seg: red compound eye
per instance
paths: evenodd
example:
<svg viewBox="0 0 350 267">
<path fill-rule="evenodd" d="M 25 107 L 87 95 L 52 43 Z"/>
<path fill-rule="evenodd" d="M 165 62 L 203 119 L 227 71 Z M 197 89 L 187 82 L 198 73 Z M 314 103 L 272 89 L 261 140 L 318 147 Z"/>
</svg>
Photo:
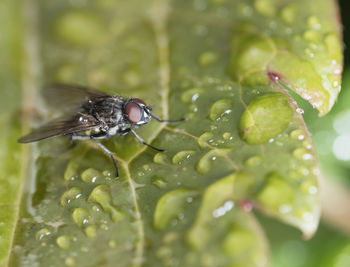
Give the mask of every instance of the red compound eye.
<svg viewBox="0 0 350 267">
<path fill-rule="evenodd" d="M 133 98 L 135 99 L 132 99 L 132 101 L 137 103 L 140 104 L 147 106 L 145 102 L 142 100 L 137 98 Z"/>
<path fill-rule="evenodd" d="M 137 104 L 134 102 L 129 102 L 125 107 L 125 114 L 129 122 L 133 123 L 134 124 L 138 123 L 141 119 L 141 109 L 138 104 Z"/>
</svg>

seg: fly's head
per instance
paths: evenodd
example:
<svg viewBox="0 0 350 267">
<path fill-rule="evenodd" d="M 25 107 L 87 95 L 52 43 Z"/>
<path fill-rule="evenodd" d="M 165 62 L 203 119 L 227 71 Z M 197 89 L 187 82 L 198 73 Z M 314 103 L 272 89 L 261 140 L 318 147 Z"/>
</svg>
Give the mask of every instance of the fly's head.
<svg viewBox="0 0 350 267">
<path fill-rule="evenodd" d="M 127 101 L 124 105 L 123 109 L 123 113 L 124 117 L 130 124 L 138 126 L 146 124 L 151 120 L 151 107 L 147 106 L 145 102 L 143 100 L 136 98 L 132 98 Z"/>
</svg>

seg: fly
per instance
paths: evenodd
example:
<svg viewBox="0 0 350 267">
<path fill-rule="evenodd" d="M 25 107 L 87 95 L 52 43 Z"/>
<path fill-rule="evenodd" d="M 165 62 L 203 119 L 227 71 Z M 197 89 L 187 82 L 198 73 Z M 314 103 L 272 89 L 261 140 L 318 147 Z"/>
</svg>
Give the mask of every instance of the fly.
<svg viewBox="0 0 350 267">
<path fill-rule="evenodd" d="M 43 93 L 47 93 L 53 104 L 61 106 L 70 106 L 75 112 L 67 117 L 62 117 L 47 123 L 30 133 L 18 139 L 18 143 L 28 143 L 35 142 L 49 138 L 59 136 L 69 136 L 72 142 L 76 140 L 91 140 L 110 157 L 116 170 L 116 177 L 119 176 L 118 166 L 112 152 L 97 139 L 106 139 L 116 135 L 125 135 L 129 133 L 133 134 L 139 142 L 157 151 L 164 152 L 164 150 L 155 147 L 145 142 L 134 130 L 143 125 L 149 123 L 152 118 L 159 122 L 172 123 L 177 123 L 184 120 L 171 121 L 161 119 L 152 112 L 152 108 L 146 104 L 143 100 L 136 98 L 124 98 L 118 95 L 110 95 L 95 89 L 76 85 L 60 84 L 55 84 L 47 88 Z"/>
</svg>

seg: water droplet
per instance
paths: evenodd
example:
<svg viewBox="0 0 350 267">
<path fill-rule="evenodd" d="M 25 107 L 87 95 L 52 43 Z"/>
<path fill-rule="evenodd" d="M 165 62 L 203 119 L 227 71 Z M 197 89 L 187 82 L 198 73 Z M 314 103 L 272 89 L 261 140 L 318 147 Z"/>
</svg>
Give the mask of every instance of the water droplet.
<svg viewBox="0 0 350 267">
<path fill-rule="evenodd" d="M 172 159 L 173 164 L 181 165 L 182 164 L 187 160 L 193 155 L 194 155 L 196 151 L 190 150 L 183 150 L 185 151 L 181 151 L 175 154 Z"/>
<path fill-rule="evenodd" d="M 168 157 L 165 153 L 159 152 L 155 154 L 153 158 L 154 163 L 159 164 L 166 164 L 168 159 Z"/>
<path fill-rule="evenodd" d="M 262 161 L 262 157 L 259 155 L 255 155 L 247 159 L 244 163 L 247 167 L 255 167 L 260 165 Z"/>
<path fill-rule="evenodd" d="M 301 141 L 305 139 L 305 134 L 304 130 L 300 129 L 295 129 L 297 130 L 293 130 L 290 134 L 290 135 L 292 139 Z"/>
<path fill-rule="evenodd" d="M 104 27 L 100 19 L 93 13 L 87 12 L 69 11 L 62 14 L 56 21 L 54 25 L 54 31 L 55 35 L 60 39 L 68 42 L 72 44 L 81 46 L 84 45 L 91 45 L 97 42 L 102 39 L 102 35 L 105 31 L 104 32 Z"/>
<path fill-rule="evenodd" d="M 233 138 L 232 133 L 228 132 L 226 132 L 222 135 L 225 141 L 226 140 L 232 140 Z"/>
<path fill-rule="evenodd" d="M 216 121 L 221 119 L 224 115 L 229 114 L 232 112 L 233 107 L 233 103 L 232 99 L 222 99 L 217 101 L 211 106 L 210 110 L 209 117 L 212 121 Z"/>
<path fill-rule="evenodd" d="M 239 125 L 239 129 L 241 137 L 244 140 L 250 145 L 263 144 L 269 141 L 270 139 L 275 137 L 286 129 L 292 118 L 293 112 L 289 104 L 287 97 L 280 93 L 274 93 L 257 97 L 251 101 L 241 117 Z"/>
<path fill-rule="evenodd" d="M 71 245 L 71 241 L 69 236 L 65 235 L 60 235 L 62 236 L 59 236 L 56 240 L 57 245 L 61 248 L 64 249 L 69 249 L 70 245 Z"/>
<path fill-rule="evenodd" d="M 108 246 L 111 248 L 116 248 L 117 245 L 115 240 L 111 240 L 108 242 Z"/>
<path fill-rule="evenodd" d="M 305 114 L 304 113 L 304 110 L 301 108 L 297 108 L 296 111 L 298 113 L 301 115 Z"/>
<path fill-rule="evenodd" d="M 160 189 L 164 189 L 166 186 L 168 182 L 163 178 L 159 177 L 153 177 L 152 180 L 152 185 L 153 185 L 159 188 Z"/>
<path fill-rule="evenodd" d="M 171 223 L 174 219 L 178 217 L 178 214 L 182 213 L 187 205 L 189 205 L 187 201 L 188 197 L 194 197 L 198 195 L 198 191 L 193 189 L 180 188 L 169 192 L 165 194 L 158 200 L 154 214 L 153 224 L 156 230 L 164 230 L 171 225 Z"/>
<path fill-rule="evenodd" d="M 218 54 L 212 51 L 207 51 L 203 53 L 202 53 L 199 58 L 199 65 L 203 67 L 206 67 L 213 64 L 214 63 L 218 60 Z"/>
<path fill-rule="evenodd" d="M 76 224 L 80 227 L 88 223 L 89 221 L 89 216 L 90 218 L 88 211 L 84 208 L 75 208 L 72 214 L 73 219 Z"/>
<path fill-rule="evenodd" d="M 268 17 L 274 16 L 276 14 L 277 8 L 275 2 L 272 0 L 256 0 L 254 3 L 254 7 L 258 13 Z"/>
<path fill-rule="evenodd" d="M 74 180 L 78 177 L 78 173 L 79 163 L 77 161 L 73 160 L 70 160 L 68 164 L 65 171 L 64 176 L 64 180 L 66 181 L 70 181 Z"/>
<path fill-rule="evenodd" d="M 35 238 L 36 240 L 40 240 L 44 238 L 46 236 L 50 235 L 51 233 L 51 231 L 46 228 L 44 228 L 40 229 L 40 230 L 36 232 Z"/>
<path fill-rule="evenodd" d="M 304 143 L 302 143 L 305 148 L 309 150 L 313 149 L 312 148 L 312 143 L 311 145 L 310 141 L 306 140 L 304 141 L 302 142 Z"/>
<path fill-rule="evenodd" d="M 319 32 L 312 30 L 308 30 L 304 32 L 303 37 L 306 41 L 317 43 L 319 43 L 321 39 L 321 36 Z"/>
<path fill-rule="evenodd" d="M 287 205 L 291 206 L 293 202 L 294 198 L 294 191 L 292 187 L 289 182 L 277 173 L 273 172 L 266 176 L 265 180 L 266 180 L 265 184 L 258 194 L 257 198 L 261 205 L 263 205 L 265 209 L 274 211 L 279 212 L 282 205 Z"/>
<path fill-rule="evenodd" d="M 208 173 L 211 169 L 212 167 L 213 157 L 215 161 L 217 156 L 218 157 L 226 155 L 230 150 L 231 149 L 218 149 L 214 150 L 211 150 L 202 156 L 198 163 L 197 164 L 196 168 L 199 173 L 202 174 Z"/>
<path fill-rule="evenodd" d="M 147 164 L 145 164 L 141 167 L 146 171 L 150 171 L 151 169 L 151 167 Z"/>
<path fill-rule="evenodd" d="M 72 267 L 76 266 L 76 262 L 75 262 L 74 258 L 70 257 L 68 257 L 65 259 L 65 263 L 68 267 Z"/>
<path fill-rule="evenodd" d="M 213 137 L 214 137 L 213 133 L 209 132 L 207 132 L 203 133 L 198 139 L 198 142 L 200 146 L 202 149 L 206 147 L 206 146 L 213 141 Z"/>
<path fill-rule="evenodd" d="M 193 88 L 186 91 L 181 95 L 181 99 L 183 103 L 195 103 L 199 97 L 200 95 L 203 91 L 201 88 Z"/>
<path fill-rule="evenodd" d="M 284 22 L 288 24 L 292 24 L 294 22 L 297 12 L 297 5 L 294 3 L 290 3 L 292 4 L 289 4 L 285 7 L 282 9 L 281 13 L 281 17 Z"/>
<path fill-rule="evenodd" d="M 308 151 L 304 148 L 298 148 L 293 151 L 293 156 L 298 159 L 301 160 L 309 160 L 313 159 L 313 155 Z"/>
<path fill-rule="evenodd" d="M 234 202 L 232 200 L 228 200 L 230 201 L 226 201 L 221 207 L 219 207 L 212 212 L 213 217 L 216 218 L 223 216 L 234 207 Z"/>
<path fill-rule="evenodd" d="M 112 200 L 109 186 L 105 185 L 100 185 L 96 187 L 95 187 L 91 193 L 88 199 L 89 202 L 95 202 L 101 205 L 104 211 L 110 213 L 111 217 L 114 222 L 117 222 L 123 220 L 125 216 L 124 213 L 119 210 L 119 209 L 112 205 Z"/>
<path fill-rule="evenodd" d="M 88 225 L 84 230 L 85 233 L 88 238 L 95 238 L 97 234 L 97 230 L 95 225 Z"/>
<path fill-rule="evenodd" d="M 69 189 L 62 194 L 60 201 L 61 206 L 67 206 L 72 201 L 81 197 L 82 196 L 82 192 L 80 188 L 76 187 L 73 187 Z"/>
<path fill-rule="evenodd" d="M 85 170 L 84 170 L 81 175 L 81 178 L 84 182 L 89 183 L 95 183 L 97 179 L 98 179 L 103 175 L 100 172 L 93 168 L 89 168 Z"/>
<path fill-rule="evenodd" d="M 301 191 L 305 194 L 314 195 L 318 193 L 318 188 L 316 183 L 315 182 L 306 180 L 307 181 L 305 181 L 300 185 Z"/>
<path fill-rule="evenodd" d="M 307 21 L 307 24 L 309 28 L 315 30 L 319 30 L 321 28 L 321 24 L 319 19 L 317 18 L 319 17 L 314 16 L 310 16 Z"/>
</svg>

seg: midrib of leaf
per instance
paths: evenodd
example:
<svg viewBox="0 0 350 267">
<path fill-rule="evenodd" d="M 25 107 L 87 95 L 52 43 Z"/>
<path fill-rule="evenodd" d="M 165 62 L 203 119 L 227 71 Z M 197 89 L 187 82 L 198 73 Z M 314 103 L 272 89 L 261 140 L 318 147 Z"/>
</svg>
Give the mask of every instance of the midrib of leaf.
<svg viewBox="0 0 350 267">
<path fill-rule="evenodd" d="M 22 135 L 30 130 L 30 122 L 33 108 L 37 94 L 38 82 L 40 74 L 40 66 L 38 44 L 37 21 L 38 16 L 37 8 L 37 4 L 35 0 L 28 0 L 23 2 L 21 11 L 23 19 L 22 23 L 23 43 L 23 55 L 21 81 L 22 107 Z M 29 145 L 23 145 L 21 150 L 20 163 L 21 161 L 19 189 L 16 203 L 15 204 L 16 209 L 13 228 L 11 230 L 11 238 L 8 255 L 5 261 L 5 266 L 9 265 L 11 254 L 11 249 L 13 245 L 18 222 L 20 217 L 20 207 L 24 191 L 24 186 L 26 183 L 29 171 L 30 158 L 32 153 Z"/>
</svg>

